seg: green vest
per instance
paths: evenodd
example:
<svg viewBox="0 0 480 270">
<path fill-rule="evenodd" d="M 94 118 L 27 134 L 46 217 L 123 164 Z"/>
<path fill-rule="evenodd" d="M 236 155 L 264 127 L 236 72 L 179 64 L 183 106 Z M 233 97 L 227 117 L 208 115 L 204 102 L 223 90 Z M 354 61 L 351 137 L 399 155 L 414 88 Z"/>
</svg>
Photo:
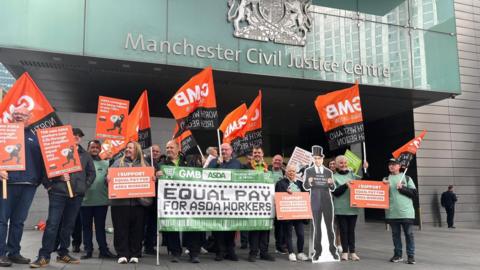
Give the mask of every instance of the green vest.
<svg viewBox="0 0 480 270">
<path fill-rule="evenodd" d="M 87 190 L 83 199 L 82 206 L 102 206 L 111 204 L 108 198 L 108 188 L 106 184 L 106 177 L 108 172 L 109 162 L 106 160 L 94 160 L 94 166 L 96 170 L 96 177 L 94 181 L 91 185 Z"/>
<path fill-rule="evenodd" d="M 357 208 L 350 207 L 350 191 L 347 187 L 347 190 L 341 195 L 337 197 L 334 197 L 334 209 L 335 215 L 358 215 L 361 209 Z M 361 178 L 351 172 L 344 174 L 340 174 L 336 172 L 333 176 L 334 183 L 337 188 L 342 185 L 346 184 L 350 180 L 356 180 Z"/>
<path fill-rule="evenodd" d="M 282 170 L 278 170 L 278 171 L 271 170 L 272 175 L 273 179 L 274 177 L 275 183 L 281 180 L 284 176 Z M 263 166 L 262 169 L 263 171 Z"/>
<path fill-rule="evenodd" d="M 402 194 L 398 191 L 396 187 L 398 182 L 401 180 L 403 173 L 400 173 L 396 175 L 388 175 L 389 186 L 390 192 L 389 191 L 390 200 L 389 198 L 390 208 L 385 210 L 385 219 L 415 219 L 415 213 L 412 199 Z M 416 188 L 414 182 L 410 177 L 405 175 L 405 177 L 403 180 L 404 184 L 406 181 L 408 188 Z"/>
</svg>

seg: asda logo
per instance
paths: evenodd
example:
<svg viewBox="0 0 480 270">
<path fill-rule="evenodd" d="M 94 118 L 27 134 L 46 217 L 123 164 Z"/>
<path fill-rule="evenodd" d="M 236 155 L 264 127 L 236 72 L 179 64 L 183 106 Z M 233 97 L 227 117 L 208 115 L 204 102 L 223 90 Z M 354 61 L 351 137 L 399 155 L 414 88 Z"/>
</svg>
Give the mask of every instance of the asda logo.
<svg viewBox="0 0 480 270">
<path fill-rule="evenodd" d="M 202 180 L 225 180 L 230 181 L 231 179 L 231 171 L 226 171 L 208 170 L 203 170 L 202 175 Z"/>
</svg>

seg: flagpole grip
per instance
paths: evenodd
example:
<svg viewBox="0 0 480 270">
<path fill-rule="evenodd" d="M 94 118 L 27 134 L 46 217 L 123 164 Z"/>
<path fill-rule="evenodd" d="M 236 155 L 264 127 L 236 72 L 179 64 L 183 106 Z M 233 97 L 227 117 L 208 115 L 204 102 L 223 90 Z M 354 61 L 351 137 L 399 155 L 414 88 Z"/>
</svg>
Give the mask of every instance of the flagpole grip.
<svg viewBox="0 0 480 270">
<path fill-rule="evenodd" d="M 3 199 L 7 199 L 7 179 L 3 179 L 2 182 L 2 193 L 3 191 L 2 195 Z"/>
<path fill-rule="evenodd" d="M 73 193 L 70 181 L 66 181 L 67 188 L 69 196 L 69 198 L 73 198 L 73 196 L 74 198 Z"/>
</svg>

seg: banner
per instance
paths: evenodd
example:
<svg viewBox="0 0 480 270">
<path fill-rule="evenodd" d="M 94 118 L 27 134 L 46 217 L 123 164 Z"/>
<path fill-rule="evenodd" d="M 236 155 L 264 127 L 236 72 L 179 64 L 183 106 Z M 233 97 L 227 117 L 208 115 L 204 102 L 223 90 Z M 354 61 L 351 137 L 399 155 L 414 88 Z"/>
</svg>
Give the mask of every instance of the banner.
<svg viewBox="0 0 480 270">
<path fill-rule="evenodd" d="M 296 180 L 304 181 L 304 177 L 305 169 L 309 167 L 313 162 L 313 160 L 312 153 L 299 147 L 295 147 L 295 148 L 288 162 L 287 166 L 288 166 L 292 165 L 296 167 Z"/>
<path fill-rule="evenodd" d="M 46 128 L 63 125 L 52 107 L 41 91 L 26 71 L 19 77 L 10 89 L 0 104 L 0 123 L 8 123 L 12 122 L 13 117 L 12 115 L 15 109 L 19 107 L 25 107 L 30 111 L 31 115 L 28 125 L 29 130 L 35 134 L 36 130 Z"/>
<path fill-rule="evenodd" d="M 126 136 L 129 106 L 129 101 L 127 100 L 118 99 L 109 97 L 99 96 L 98 105 L 96 125 L 96 138 L 109 139 L 126 140 Z"/>
<path fill-rule="evenodd" d="M 146 197 L 155 197 L 155 190 L 154 171 L 154 167 L 127 167 L 123 168 L 108 168 L 108 176 L 110 180 L 108 183 L 108 191 L 109 199 L 137 198 Z"/>
<path fill-rule="evenodd" d="M 76 172 L 82 170 L 82 168 L 77 150 L 77 146 L 74 140 L 72 128 L 69 124 L 65 126 L 56 127 L 39 130 L 37 134 L 48 178 L 56 177 L 68 173 Z"/>
<path fill-rule="evenodd" d="M 358 170 L 362 167 L 362 162 L 361 158 L 356 155 L 351 151 L 347 149 L 344 155 L 346 157 L 347 161 L 347 165 L 350 170 L 356 174 L 358 174 Z"/>
<path fill-rule="evenodd" d="M 247 109 L 246 103 L 242 103 L 241 105 L 227 115 L 222 122 L 219 128 L 223 134 L 223 143 L 230 143 L 236 136 L 239 130 L 241 130 L 248 120 L 246 115 Z"/>
<path fill-rule="evenodd" d="M 393 157 L 397 159 L 400 163 L 402 168 L 407 168 L 414 155 L 415 155 L 423 139 L 426 134 L 426 130 L 423 130 L 420 135 L 411 140 L 392 153 Z"/>
<path fill-rule="evenodd" d="M 137 141 L 142 147 L 142 149 L 146 149 L 152 145 L 151 131 L 151 127 L 149 110 L 148 95 L 147 90 L 144 90 L 132 111 L 130 113 L 128 118 L 127 129 L 127 133 L 128 141 Z"/>
<path fill-rule="evenodd" d="M 122 151 L 126 146 L 127 142 L 123 140 L 115 140 L 107 139 L 102 143 L 101 148 L 101 152 L 99 153 L 99 157 L 103 160 L 113 157 Z"/>
<path fill-rule="evenodd" d="M 350 203 L 351 207 L 362 208 L 370 208 L 389 209 L 389 185 L 379 181 L 353 180 L 350 186 Z"/>
<path fill-rule="evenodd" d="M 274 215 L 274 179 L 270 172 L 266 173 L 253 170 L 208 169 L 184 167 L 162 166 L 163 176 L 158 182 L 158 203 L 159 231 L 207 231 L 268 230 L 272 229 L 272 219 Z"/>
<path fill-rule="evenodd" d="M 244 126 L 236 132 L 237 133 L 231 136 L 235 137 L 231 143 L 233 150 L 236 154 L 236 155 L 241 156 L 252 151 L 252 148 L 262 146 L 263 142 L 262 135 L 262 93 L 261 90 L 246 112 L 246 122 Z"/>
<path fill-rule="evenodd" d="M 0 152 L 0 170 L 11 171 L 23 171 L 26 169 L 25 160 L 25 152 L 24 129 L 24 125 L 21 123 L 0 123 L 0 143 L 1 147 Z"/>
<path fill-rule="evenodd" d="M 275 202 L 276 216 L 278 220 L 291 220 L 312 219 L 312 214 L 310 198 L 310 194 L 307 192 L 293 192 L 290 194 L 286 192 L 275 192 Z"/>
<path fill-rule="evenodd" d="M 315 102 L 315 106 L 318 112 L 321 122 L 329 143 L 330 150 L 333 150 L 353 144 L 361 142 L 365 140 L 362 112 L 359 93 L 358 84 L 356 84 L 349 88 L 332 92 L 327 94 L 318 96 Z"/>
<path fill-rule="evenodd" d="M 216 107 L 216 102 L 212 71 L 212 67 L 208 67 L 193 77 L 179 89 L 167 104 L 167 106 L 176 120 L 179 126 L 180 132 L 187 130 L 197 130 L 201 129 L 210 130 L 218 128 L 218 113 Z"/>
</svg>

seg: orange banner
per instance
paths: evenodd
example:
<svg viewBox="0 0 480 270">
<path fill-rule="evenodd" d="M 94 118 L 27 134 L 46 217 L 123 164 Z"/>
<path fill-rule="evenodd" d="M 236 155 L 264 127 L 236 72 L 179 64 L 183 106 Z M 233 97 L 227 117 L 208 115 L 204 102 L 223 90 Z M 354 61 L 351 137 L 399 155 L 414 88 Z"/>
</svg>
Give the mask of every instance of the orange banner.
<svg viewBox="0 0 480 270">
<path fill-rule="evenodd" d="M 151 134 L 150 129 L 151 127 L 149 110 L 148 95 L 147 90 L 144 90 L 132 111 L 130 113 L 128 118 L 127 129 L 127 135 L 128 141 L 136 141 L 140 143 L 143 149 L 151 146 Z"/>
<path fill-rule="evenodd" d="M 129 101 L 127 100 L 118 99 L 109 97 L 99 96 L 97 115 L 96 126 L 96 138 L 108 139 L 125 140 L 126 138 L 129 107 Z"/>
<path fill-rule="evenodd" d="M 106 139 L 102 144 L 101 148 L 101 152 L 99 153 L 99 157 L 104 160 L 112 158 L 126 147 L 127 141 L 121 140 L 114 140 Z"/>
<path fill-rule="evenodd" d="M 312 219 L 312 213 L 310 199 L 310 194 L 307 192 L 293 192 L 290 194 L 286 192 L 275 192 L 275 205 L 276 215 L 278 220 L 293 220 L 308 219 Z"/>
<path fill-rule="evenodd" d="M 240 130 L 241 130 L 246 123 L 247 119 L 246 113 L 247 111 L 247 107 L 245 102 L 238 107 L 227 115 L 224 119 L 219 128 L 223 133 L 223 143 L 229 143 L 236 137 L 232 135 L 234 135 Z"/>
<path fill-rule="evenodd" d="M 24 129 L 24 125 L 21 123 L 7 123 L 3 124 L 0 124 L 0 143 L 1 147 L 0 152 L 0 170 L 13 171 L 23 171 L 26 169 L 25 164 L 25 152 Z"/>
<path fill-rule="evenodd" d="M 74 139 L 71 125 L 42 129 L 37 132 L 38 137 L 43 158 L 48 178 L 56 177 L 68 173 L 76 172 L 82 170 L 82 168 L 77 150 L 77 146 Z"/>
<path fill-rule="evenodd" d="M 341 126 L 348 125 L 360 122 L 363 122 L 362 111 L 358 86 L 358 84 L 356 84 L 349 88 L 332 92 L 327 94 L 318 96 L 315 102 L 315 106 L 317 110 L 325 132 L 326 132 Z"/>
<path fill-rule="evenodd" d="M 154 171 L 154 167 L 127 167 L 123 168 L 108 168 L 108 176 L 110 180 L 108 183 L 108 193 L 110 199 L 134 198 L 149 197 L 155 197 L 155 190 Z"/>
<path fill-rule="evenodd" d="M 248 109 L 246 113 L 247 119 L 247 121 L 246 125 L 242 128 L 240 132 L 242 137 L 244 137 L 246 133 L 252 131 L 257 130 L 262 128 L 262 93 L 259 89 L 259 93 Z"/>
<path fill-rule="evenodd" d="M 414 155 L 415 155 L 423 139 L 426 134 L 426 130 L 423 130 L 421 134 L 413 139 L 392 153 L 392 154 L 394 158 L 398 158 L 402 153 L 410 153 Z"/>
<path fill-rule="evenodd" d="M 351 207 L 360 208 L 368 208 L 389 209 L 389 185 L 379 181 L 356 180 L 351 182 L 350 189 L 350 203 Z"/>
</svg>

